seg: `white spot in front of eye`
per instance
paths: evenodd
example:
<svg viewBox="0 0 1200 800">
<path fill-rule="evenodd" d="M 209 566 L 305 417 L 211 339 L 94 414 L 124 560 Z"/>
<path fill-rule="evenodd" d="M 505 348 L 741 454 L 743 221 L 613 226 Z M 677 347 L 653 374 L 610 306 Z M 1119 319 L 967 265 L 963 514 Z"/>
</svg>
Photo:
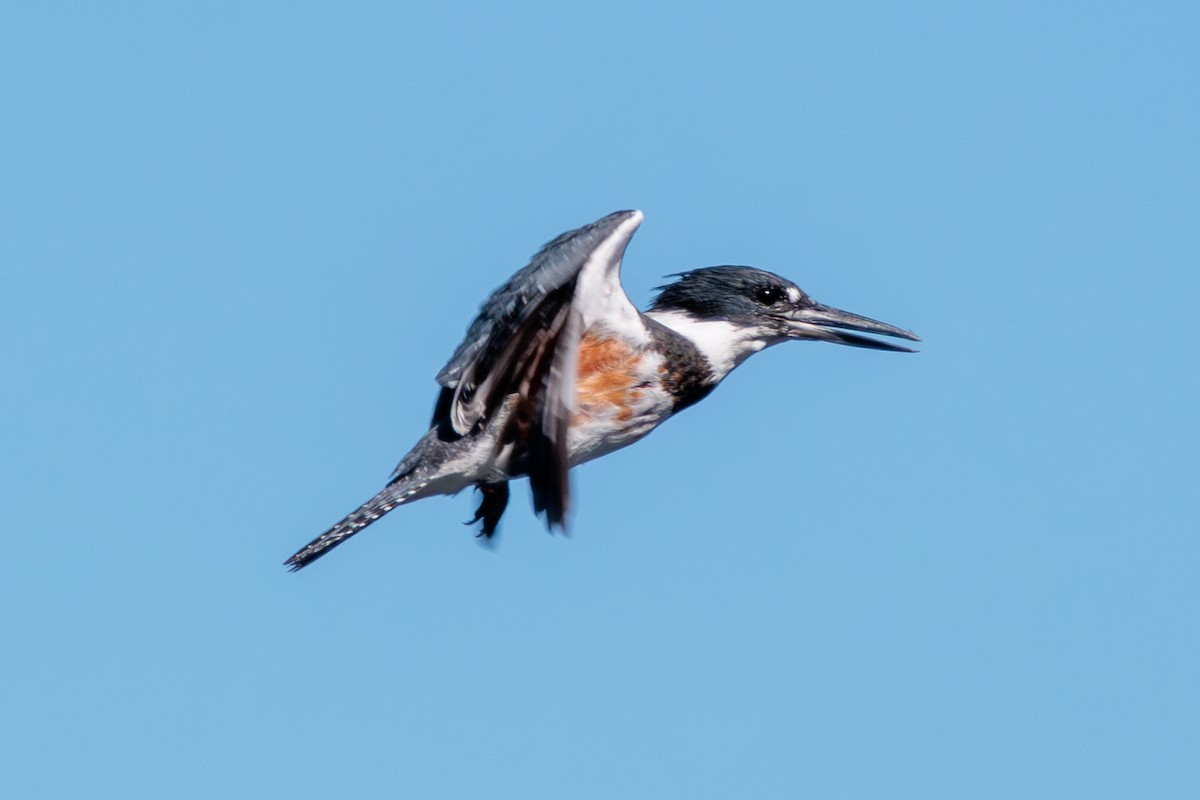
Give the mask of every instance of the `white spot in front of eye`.
<svg viewBox="0 0 1200 800">
<path fill-rule="evenodd" d="M 786 291 L 789 301 L 794 304 L 798 302 L 800 298 L 800 292 L 797 288 L 793 287 L 788 287 Z"/>
</svg>

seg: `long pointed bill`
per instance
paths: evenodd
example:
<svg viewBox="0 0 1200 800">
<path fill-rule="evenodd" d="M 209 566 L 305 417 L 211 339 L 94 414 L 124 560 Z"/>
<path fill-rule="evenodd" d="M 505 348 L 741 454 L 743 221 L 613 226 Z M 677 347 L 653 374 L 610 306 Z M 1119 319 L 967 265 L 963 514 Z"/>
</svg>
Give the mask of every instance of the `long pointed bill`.
<svg viewBox="0 0 1200 800">
<path fill-rule="evenodd" d="M 854 331 L 872 333 L 915 341 L 921 341 L 919 337 L 909 331 L 862 316 L 819 304 L 814 304 L 809 307 L 797 310 L 789 316 L 793 336 L 797 338 L 809 338 L 858 347 L 897 352 L 918 352 L 910 348 L 847 332 Z"/>
</svg>

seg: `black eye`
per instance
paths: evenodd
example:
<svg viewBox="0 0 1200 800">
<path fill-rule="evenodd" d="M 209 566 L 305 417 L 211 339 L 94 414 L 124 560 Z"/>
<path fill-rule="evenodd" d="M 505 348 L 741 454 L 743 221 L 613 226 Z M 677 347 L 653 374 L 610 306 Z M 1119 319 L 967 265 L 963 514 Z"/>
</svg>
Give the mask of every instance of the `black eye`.
<svg viewBox="0 0 1200 800">
<path fill-rule="evenodd" d="M 770 286 L 764 286 L 756 290 L 756 299 L 761 303 L 768 306 L 772 305 L 779 301 L 783 297 L 783 293 L 778 287 Z"/>
</svg>

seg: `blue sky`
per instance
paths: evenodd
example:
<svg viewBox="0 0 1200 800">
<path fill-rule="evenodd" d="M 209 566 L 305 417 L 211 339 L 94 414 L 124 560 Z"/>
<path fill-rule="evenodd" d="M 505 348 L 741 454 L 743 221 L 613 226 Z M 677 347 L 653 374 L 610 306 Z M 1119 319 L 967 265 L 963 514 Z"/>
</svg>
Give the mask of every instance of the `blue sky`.
<svg viewBox="0 0 1200 800">
<path fill-rule="evenodd" d="M 6 10 L 0 30 L 0 322 L 3 518 L 0 792 L 9 797 L 1196 797 L 1200 723 L 1195 306 L 1200 293 L 1200 101 L 1195 4 L 1141 3 L 518 4 L 514 5 L 36 3 Z M 752 359 L 709 398 L 634 447 L 576 471 L 572 536 L 547 536 L 519 484 L 495 547 L 481 547 L 464 526 L 474 498 L 433 499 L 402 509 L 309 570 L 289 576 L 279 562 L 377 489 L 428 420 L 438 371 L 485 295 L 557 233 L 628 206 L 647 213 L 623 270 L 631 298 L 644 304 L 667 272 L 741 262 L 784 273 L 821 301 L 917 330 L 926 340 L 916 357 L 807 344 L 779 347 Z"/>
</svg>

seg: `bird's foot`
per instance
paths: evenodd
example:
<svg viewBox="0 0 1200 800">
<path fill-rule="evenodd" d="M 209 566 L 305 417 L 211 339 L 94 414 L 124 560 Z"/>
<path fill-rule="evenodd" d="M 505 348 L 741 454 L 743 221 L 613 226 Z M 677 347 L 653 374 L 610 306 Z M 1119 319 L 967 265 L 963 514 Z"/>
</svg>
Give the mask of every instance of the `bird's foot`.
<svg viewBox="0 0 1200 800">
<path fill-rule="evenodd" d="M 482 493 L 482 500 L 473 518 L 464 524 L 471 525 L 482 520 L 482 525 L 477 537 L 486 537 L 490 539 L 496 531 L 500 519 L 505 511 L 509 498 L 509 489 L 507 480 L 488 483 L 477 483 L 476 488 Z"/>
</svg>

